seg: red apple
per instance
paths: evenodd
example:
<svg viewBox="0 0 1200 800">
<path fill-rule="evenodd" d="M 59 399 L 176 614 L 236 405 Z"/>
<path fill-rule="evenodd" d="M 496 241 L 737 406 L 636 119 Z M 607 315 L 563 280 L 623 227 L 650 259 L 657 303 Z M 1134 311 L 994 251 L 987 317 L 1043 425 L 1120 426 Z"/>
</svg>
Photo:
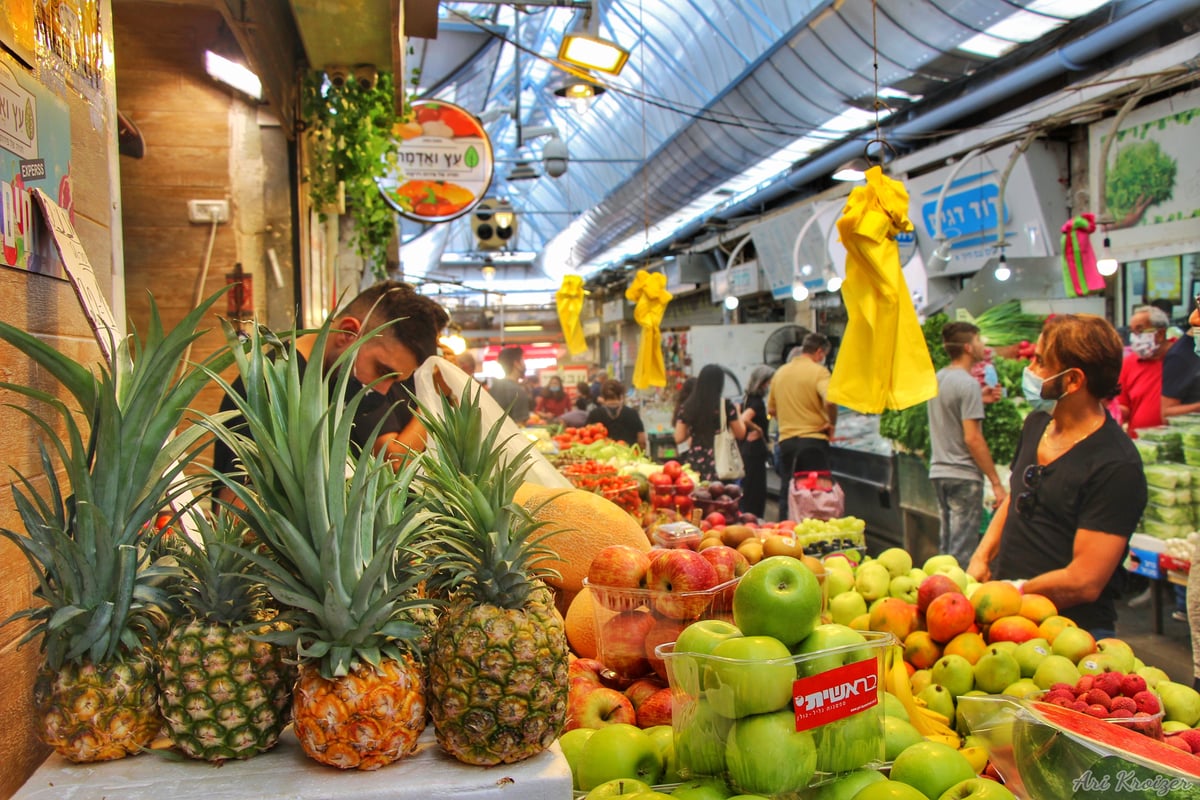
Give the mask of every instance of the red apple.
<svg viewBox="0 0 1200 800">
<path fill-rule="evenodd" d="M 923 614 L 930 604 L 937 596 L 950 591 L 961 592 L 957 584 L 945 574 L 939 573 L 924 578 L 918 587 L 917 598 L 917 608 Z"/>
<path fill-rule="evenodd" d="M 654 592 L 653 602 L 656 612 L 673 619 L 686 620 L 696 619 L 704 612 L 712 598 L 702 593 L 718 584 L 716 569 L 701 553 L 684 549 L 672 549 L 664 551 L 652 560 L 646 576 L 646 587 Z"/>
<path fill-rule="evenodd" d="M 647 698 L 637 710 L 637 726 L 643 728 L 648 728 L 657 725 L 670 725 L 672 720 L 672 689 L 664 688 Z"/>
<path fill-rule="evenodd" d="M 674 481 L 677 481 L 683 473 L 682 470 L 682 465 L 676 460 L 669 460 L 663 464 L 662 471 Z"/>
<path fill-rule="evenodd" d="M 726 520 L 723 514 L 714 511 L 706 516 L 704 519 L 713 527 L 726 525 Z"/>
<path fill-rule="evenodd" d="M 656 488 L 665 487 L 673 487 L 674 481 L 672 477 L 661 471 L 652 473 L 647 476 L 647 481 L 651 486 Z"/>
<path fill-rule="evenodd" d="M 648 553 L 631 546 L 618 544 L 606 546 L 596 553 L 588 569 L 587 579 L 589 586 L 623 589 L 644 589 L 646 574 L 651 561 Z M 607 607 L 615 607 L 620 600 L 622 593 L 597 591 L 592 595 Z"/>
<path fill-rule="evenodd" d="M 569 684 L 573 685 L 578 682 L 600 686 L 605 684 L 604 675 L 606 668 L 604 664 L 597 659 L 585 658 L 577 658 L 570 662 L 568 669 Z"/>
<path fill-rule="evenodd" d="M 655 649 L 658 645 L 676 641 L 680 633 L 689 623 L 685 621 L 663 617 L 659 617 L 652 628 L 647 633 L 644 640 L 644 650 L 650 666 L 663 681 L 667 680 L 666 663 L 655 655 Z"/>
<path fill-rule="evenodd" d="M 653 674 L 636 680 L 625 689 L 624 693 L 630 700 L 635 710 L 640 707 L 643 701 L 666 686 L 663 681 Z"/>
<path fill-rule="evenodd" d="M 674 490 L 676 494 L 686 494 L 690 495 L 695 488 L 695 483 L 691 478 L 682 474 L 674 479 Z"/>
<path fill-rule="evenodd" d="M 713 565 L 715 571 L 718 584 L 731 580 L 742 575 L 749 569 L 750 565 L 745 556 L 734 548 L 724 545 L 707 548 L 699 553 Z"/>
<path fill-rule="evenodd" d="M 570 730 L 581 727 L 598 729 L 614 724 L 622 723 L 636 725 L 636 713 L 629 699 L 616 689 L 600 686 L 589 689 L 581 688 L 568 694 L 567 720 L 564 730 Z"/>
<path fill-rule="evenodd" d="M 631 680 L 649 672 L 650 666 L 644 652 L 644 640 L 655 623 L 655 617 L 643 608 L 620 612 L 606 621 L 601 627 L 598 639 L 598 657 L 603 664 L 625 680 Z M 692 552 L 688 551 L 671 551 L 676 552 Z"/>
</svg>

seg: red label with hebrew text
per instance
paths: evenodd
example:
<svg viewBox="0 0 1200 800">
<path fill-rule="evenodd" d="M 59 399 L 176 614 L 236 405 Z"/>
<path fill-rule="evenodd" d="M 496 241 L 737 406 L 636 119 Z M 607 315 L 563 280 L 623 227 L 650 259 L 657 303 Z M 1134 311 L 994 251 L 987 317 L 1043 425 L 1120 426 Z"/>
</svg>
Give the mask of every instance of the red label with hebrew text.
<svg viewBox="0 0 1200 800">
<path fill-rule="evenodd" d="M 809 677 L 796 680 L 793 686 L 793 698 L 797 731 L 803 731 L 834 722 L 870 708 L 878 704 L 878 658 L 871 658 L 844 665 Z"/>
</svg>

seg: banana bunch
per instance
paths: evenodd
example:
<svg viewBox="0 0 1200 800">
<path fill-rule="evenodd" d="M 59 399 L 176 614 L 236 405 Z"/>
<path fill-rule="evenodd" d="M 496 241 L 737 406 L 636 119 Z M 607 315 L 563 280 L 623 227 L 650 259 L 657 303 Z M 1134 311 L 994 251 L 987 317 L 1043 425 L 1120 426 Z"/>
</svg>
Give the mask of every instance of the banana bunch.
<svg viewBox="0 0 1200 800">
<path fill-rule="evenodd" d="M 950 726 L 947 718 L 927 707 L 925 703 L 913 695 L 909 676 L 904 664 L 902 647 L 893 647 L 890 656 L 890 662 L 885 673 L 885 689 L 897 697 L 908 712 L 911 724 L 927 739 L 947 744 L 957 749 L 961 746 L 961 739 Z"/>
</svg>

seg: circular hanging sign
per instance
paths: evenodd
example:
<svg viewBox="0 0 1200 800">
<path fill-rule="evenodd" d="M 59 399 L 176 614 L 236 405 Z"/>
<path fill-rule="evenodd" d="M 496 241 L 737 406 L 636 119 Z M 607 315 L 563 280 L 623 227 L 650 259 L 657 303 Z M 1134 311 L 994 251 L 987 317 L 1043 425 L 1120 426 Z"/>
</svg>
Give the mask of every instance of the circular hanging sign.
<svg viewBox="0 0 1200 800">
<path fill-rule="evenodd" d="M 411 116 L 392 129 L 400 140 L 395 171 L 377 181 L 384 198 L 402 216 L 423 223 L 438 223 L 454 219 L 470 211 L 484 197 L 492 181 L 494 161 L 490 140 L 480 121 L 471 113 L 456 105 L 439 101 L 419 101 L 413 103 Z"/>
</svg>

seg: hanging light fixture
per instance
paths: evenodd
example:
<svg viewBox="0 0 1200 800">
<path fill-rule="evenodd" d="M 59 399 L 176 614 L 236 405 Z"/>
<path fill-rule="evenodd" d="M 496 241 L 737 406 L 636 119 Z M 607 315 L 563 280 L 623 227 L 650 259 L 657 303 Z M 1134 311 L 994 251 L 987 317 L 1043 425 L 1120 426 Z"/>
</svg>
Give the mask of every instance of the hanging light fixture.
<svg viewBox="0 0 1200 800">
<path fill-rule="evenodd" d="M 596 98 L 605 92 L 606 88 L 588 77 L 568 73 L 554 91 L 555 96 L 563 103 L 571 106 L 577 113 L 582 114 L 587 112 Z"/>
<path fill-rule="evenodd" d="M 998 263 L 994 272 L 994 276 L 997 281 L 1004 282 L 1010 279 L 1012 273 L 1009 267 L 1005 253 L 1001 252 Z"/>
<path fill-rule="evenodd" d="M 836 292 L 840 290 L 844 281 L 842 277 L 831 271 L 826 283 L 826 289 L 830 292 Z"/>
<path fill-rule="evenodd" d="M 809 298 L 810 290 L 802 283 L 798 283 L 793 286 L 792 293 L 792 299 L 796 302 L 802 302 Z"/>
<path fill-rule="evenodd" d="M 582 17 L 562 39 L 558 55 L 559 60 L 587 69 L 594 70 L 615 75 L 620 73 L 629 57 L 629 51 L 614 42 L 599 37 L 599 16 L 596 10 L 596 2 L 592 0 Z"/>
<path fill-rule="evenodd" d="M 723 302 L 726 309 L 732 311 L 739 307 L 739 298 L 735 296 L 731 295 L 726 297 Z"/>
<path fill-rule="evenodd" d="M 833 180 L 845 182 L 856 182 L 865 180 L 865 172 L 870 168 L 871 164 L 864 158 L 854 158 L 840 166 L 831 176 Z"/>
<path fill-rule="evenodd" d="M 1112 253 L 1111 248 L 1111 242 L 1108 233 L 1107 227 L 1105 226 L 1103 244 L 1100 256 L 1096 263 L 1097 271 L 1103 276 L 1112 276 L 1118 271 L 1119 263 Z"/>
</svg>

